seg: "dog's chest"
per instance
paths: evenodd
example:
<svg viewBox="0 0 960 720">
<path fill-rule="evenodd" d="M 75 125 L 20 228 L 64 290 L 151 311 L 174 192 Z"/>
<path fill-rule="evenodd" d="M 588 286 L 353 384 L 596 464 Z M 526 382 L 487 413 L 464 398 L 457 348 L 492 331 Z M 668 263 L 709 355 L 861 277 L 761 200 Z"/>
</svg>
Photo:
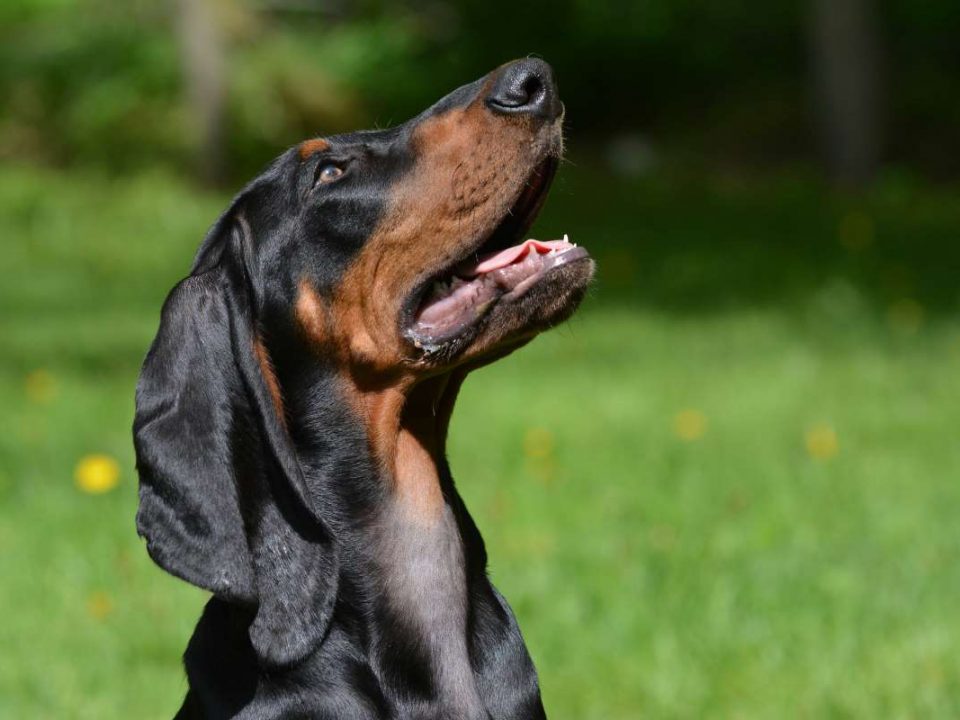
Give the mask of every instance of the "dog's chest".
<svg viewBox="0 0 960 720">
<path fill-rule="evenodd" d="M 379 548 L 385 600 L 409 632 L 416 633 L 417 643 L 429 658 L 437 697 L 442 706 L 460 719 L 485 718 L 487 714 L 480 699 L 468 654 L 467 627 L 467 593 L 463 545 L 456 521 L 450 508 L 444 504 L 439 512 L 429 519 L 399 498 L 384 514 Z"/>
</svg>

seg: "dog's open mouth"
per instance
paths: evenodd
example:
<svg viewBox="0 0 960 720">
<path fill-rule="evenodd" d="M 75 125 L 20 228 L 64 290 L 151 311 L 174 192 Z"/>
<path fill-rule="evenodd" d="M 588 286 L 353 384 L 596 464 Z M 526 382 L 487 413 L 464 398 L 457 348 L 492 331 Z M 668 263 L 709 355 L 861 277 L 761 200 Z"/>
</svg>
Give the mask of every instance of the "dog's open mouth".
<svg viewBox="0 0 960 720">
<path fill-rule="evenodd" d="M 417 336 L 436 343 L 455 337 L 482 317 L 495 302 L 520 296 L 553 268 L 588 256 L 587 250 L 569 242 L 566 236 L 562 240 L 544 241 L 530 239 L 502 251 L 481 256 L 480 262 L 461 265 L 451 276 L 436 281 L 415 315 L 411 330 Z"/>
<path fill-rule="evenodd" d="M 460 262 L 436 275 L 418 295 L 419 301 L 414 310 L 406 335 L 417 346 L 430 351 L 459 337 L 475 326 L 499 303 L 518 299 L 555 269 L 575 261 L 589 258 L 589 252 L 567 239 L 543 241 L 532 239 L 520 240 L 532 224 L 543 204 L 556 168 L 556 159 L 550 158 L 534 171 L 528 184 L 508 214 L 487 240 Z"/>
</svg>

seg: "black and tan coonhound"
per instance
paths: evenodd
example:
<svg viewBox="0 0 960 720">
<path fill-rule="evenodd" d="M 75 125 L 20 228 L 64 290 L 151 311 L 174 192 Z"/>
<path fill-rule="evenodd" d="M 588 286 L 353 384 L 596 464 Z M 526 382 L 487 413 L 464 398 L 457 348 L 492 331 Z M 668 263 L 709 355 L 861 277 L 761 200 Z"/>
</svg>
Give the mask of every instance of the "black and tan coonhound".
<svg viewBox="0 0 960 720">
<path fill-rule="evenodd" d="M 445 456 L 446 431 L 458 390 L 469 371 L 506 355 L 572 314 L 585 292 L 595 266 L 585 249 L 564 241 L 523 240 L 549 189 L 562 149 L 563 110 L 549 65 L 535 58 L 508 64 L 450 94 L 411 121 L 394 128 L 309 140 L 289 150 L 239 193 L 202 242 L 189 276 L 172 289 L 138 383 L 134 434 L 141 490 L 137 524 L 151 557 L 165 570 L 212 593 L 184 656 L 189 688 L 178 718 L 443 719 L 447 720 L 544 718 L 537 677 L 514 617 L 487 577 L 484 543 L 454 486 Z"/>
</svg>

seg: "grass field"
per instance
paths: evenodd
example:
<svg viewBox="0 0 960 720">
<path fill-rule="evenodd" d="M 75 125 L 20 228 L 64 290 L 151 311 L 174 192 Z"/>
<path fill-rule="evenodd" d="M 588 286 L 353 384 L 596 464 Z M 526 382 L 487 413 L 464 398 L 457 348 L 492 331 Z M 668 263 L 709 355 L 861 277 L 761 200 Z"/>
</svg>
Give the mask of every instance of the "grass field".
<svg viewBox="0 0 960 720">
<path fill-rule="evenodd" d="M 803 180 L 692 182 L 679 178 L 613 184 L 588 167 L 567 167 L 541 226 L 548 236 L 564 232 L 596 251 L 601 272 L 593 295 L 575 320 L 468 382 L 454 419 L 451 454 L 455 477 L 488 542 L 494 579 L 515 608 L 540 672 L 547 711 L 555 719 L 703 718 L 951 718 L 960 716 L 960 328 L 957 316 L 960 216 L 956 197 L 892 181 L 858 202 L 830 197 Z M 195 245 L 226 199 L 197 192 L 162 174 L 122 179 L 7 168 L 0 170 L 0 409 L 0 718 L 169 718 L 186 688 L 178 660 L 205 596 L 153 567 L 132 527 L 137 493 L 130 435 L 135 378 L 166 291 L 186 271 Z M 105 454 L 119 462 L 119 483 L 76 482 L 75 467 L 90 454 Z"/>
</svg>

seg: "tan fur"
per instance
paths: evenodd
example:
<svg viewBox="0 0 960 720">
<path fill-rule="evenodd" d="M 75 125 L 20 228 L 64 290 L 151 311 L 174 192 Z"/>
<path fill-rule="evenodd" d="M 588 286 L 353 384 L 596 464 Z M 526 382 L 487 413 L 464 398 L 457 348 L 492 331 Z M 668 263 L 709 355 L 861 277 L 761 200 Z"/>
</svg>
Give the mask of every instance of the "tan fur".
<svg viewBox="0 0 960 720">
<path fill-rule="evenodd" d="M 531 144 L 531 134 L 524 120 L 511 123 L 491 115 L 480 102 L 463 109 L 456 109 L 421 123 L 413 140 L 418 159 L 408 178 L 394 187 L 384 219 L 340 282 L 333 309 L 334 326 L 350 330 L 347 346 L 354 362 L 368 366 L 373 371 L 394 370 L 407 360 L 395 325 L 402 305 L 418 281 L 461 257 L 467 245 L 491 233 L 521 192 L 539 151 Z"/>
<path fill-rule="evenodd" d="M 301 160 L 305 160 L 317 152 L 322 152 L 328 150 L 330 146 L 328 142 L 321 138 L 315 138 L 302 142 L 299 146 L 299 153 Z"/>
<path fill-rule="evenodd" d="M 280 386 L 277 378 L 267 349 L 258 335 L 253 342 L 253 350 L 274 405 L 278 418 L 282 425 L 286 426 L 286 420 L 284 402 Z"/>
<path fill-rule="evenodd" d="M 417 127 L 412 141 L 417 160 L 409 175 L 393 187 L 383 219 L 347 271 L 327 304 L 308 283 L 302 281 L 296 306 L 297 321 L 317 352 L 335 359 L 344 372 L 344 388 L 367 427 L 373 453 L 393 478 L 398 499 L 409 505 L 422 522 L 434 522 L 444 505 L 436 468 L 447 423 L 436 418 L 436 404 L 444 402 L 445 378 L 422 381 L 425 369 L 412 359 L 401 338 L 398 321 L 403 304 L 420 281 L 463 256 L 467 248 L 492 232 L 523 190 L 528 177 L 543 154 L 527 118 L 506 119 L 492 115 L 480 101 L 426 120 Z"/>
<path fill-rule="evenodd" d="M 299 284 L 297 297 L 294 306 L 295 316 L 301 331 L 318 354 L 325 354 L 331 350 L 327 346 L 331 339 L 326 332 L 327 312 L 324 302 L 308 280 L 302 279 Z"/>
</svg>

